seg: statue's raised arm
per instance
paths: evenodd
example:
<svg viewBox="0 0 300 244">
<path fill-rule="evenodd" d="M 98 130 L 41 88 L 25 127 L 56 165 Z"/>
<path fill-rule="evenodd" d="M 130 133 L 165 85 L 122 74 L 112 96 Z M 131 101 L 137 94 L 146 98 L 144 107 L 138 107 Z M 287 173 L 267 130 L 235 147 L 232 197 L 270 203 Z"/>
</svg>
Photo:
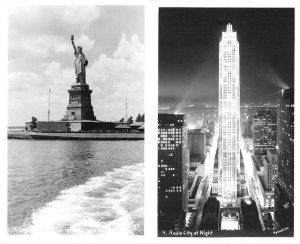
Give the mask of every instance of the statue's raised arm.
<svg viewBox="0 0 300 244">
<path fill-rule="evenodd" d="M 76 47 L 74 43 L 74 37 L 75 36 L 71 35 L 71 42 L 74 50 L 75 60 L 74 62 L 75 66 L 76 82 L 82 84 L 86 84 L 86 82 L 85 77 L 86 79 L 86 73 L 85 68 L 88 64 L 88 61 L 86 57 L 83 53 L 82 51 L 82 47 L 78 46 Z"/>
<path fill-rule="evenodd" d="M 75 47 L 74 40 L 74 35 L 71 35 L 71 41 L 74 51 L 75 57 L 77 53 L 76 45 Z"/>
</svg>

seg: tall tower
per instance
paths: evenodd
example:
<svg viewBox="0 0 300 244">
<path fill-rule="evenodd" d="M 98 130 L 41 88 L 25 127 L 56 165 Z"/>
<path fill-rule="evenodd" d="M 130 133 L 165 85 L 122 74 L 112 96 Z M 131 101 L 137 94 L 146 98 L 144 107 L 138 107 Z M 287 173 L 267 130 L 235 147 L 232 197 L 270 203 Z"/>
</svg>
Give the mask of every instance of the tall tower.
<svg viewBox="0 0 300 244">
<path fill-rule="evenodd" d="M 221 173 L 221 178 L 219 182 L 221 183 L 222 205 L 225 206 L 235 206 L 237 202 L 237 176 L 240 165 L 240 87 L 239 64 L 239 44 L 237 40 L 237 33 L 232 31 L 232 25 L 228 23 L 226 32 L 222 32 L 222 38 L 219 44 L 219 112 L 218 116 L 219 126 L 218 156 Z"/>
<path fill-rule="evenodd" d="M 86 82 L 86 66 L 88 65 L 88 61 L 86 57 L 82 51 L 82 47 L 78 46 L 76 48 L 74 41 L 74 37 L 72 34 L 71 38 L 71 42 L 74 50 L 75 59 L 74 64 L 75 64 L 76 84 L 71 85 L 71 89 L 68 90 L 69 94 L 69 102 L 66 113 L 62 120 L 65 121 L 78 121 L 87 120 L 96 121 L 94 114 L 93 108 L 91 104 L 91 96 L 92 90 L 89 89 L 89 85 Z"/>
<path fill-rule="evenodd" d="M 186 121 L 186 115 L 180 114 L 159 114 L 158 117 L 158 230 L 160 234 L 162 231 L 180 229 L 185 225 L 185 218 L 188 208 L 188 176 L 189 164 L 188 141 L 188 131 Z"/>
<path fill-rule="evenodd" d="M 294 204 L 294 88 L 282 90 L 281 98 L 280 96 L 279 101 L 278 111 L 277 138 L 277 144 L 279 153 L 278 174 L 278 182 L 280 186 L 287 194 L 287 196 L 292 205 Z"/>
<path fill-rule="evenodd" d="M 252 122 L 253 128 L 252 135 L 254 143 L 254 154 L 257 155 L 267 155 L 267 150 L 275 149 L 276 141 L 276 116 L 275 116 L 269 111 L 259 111 L 255 116 L 254 114 Z"/>
</svg>

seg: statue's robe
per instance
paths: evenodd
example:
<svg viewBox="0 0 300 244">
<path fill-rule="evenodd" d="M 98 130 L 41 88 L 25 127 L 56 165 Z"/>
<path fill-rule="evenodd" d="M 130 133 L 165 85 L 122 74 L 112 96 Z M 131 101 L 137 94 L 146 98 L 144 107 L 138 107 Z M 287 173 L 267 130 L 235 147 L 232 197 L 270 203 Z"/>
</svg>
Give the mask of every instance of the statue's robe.
<svg viewBox="0 0 300 244">
<path fill-rule="evenodd" d="M 87 59 L 83 53 L 81 54 L 80 54 L 77 52 L 74 53 L 74 54 L 76 58 L 75 59 L 74 64 L 75 62 L 75 73 L 77 77 L 80 73 L 81 74 L 85 75 L 85 65 L 87 61 Z"/>
</svg>

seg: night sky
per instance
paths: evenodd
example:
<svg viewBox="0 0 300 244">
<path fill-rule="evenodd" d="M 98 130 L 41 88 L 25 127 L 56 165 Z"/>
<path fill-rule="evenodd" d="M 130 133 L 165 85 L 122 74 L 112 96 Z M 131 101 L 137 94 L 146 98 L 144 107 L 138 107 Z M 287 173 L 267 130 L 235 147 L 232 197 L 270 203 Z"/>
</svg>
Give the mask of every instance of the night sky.
<svg viewBox="0 0 300 244">
<path fill-rule="evenodd" d="M 218 63 L 219 43 L 222 32 L 226 30 L 226 25 L 230 22 L 233 26 L 233 31 L 237 31 L 238 40 L 240 45 L 240 71 L 241 103 L 274 101 L 282 88 L 294 87 L 294 9 L 270 9 L 246 8 L 242 9 L 234 8 L 160 8 L 159 13 L 159 102 L 183 103 L 196 102 L 218 103 Z"/>
</svg>

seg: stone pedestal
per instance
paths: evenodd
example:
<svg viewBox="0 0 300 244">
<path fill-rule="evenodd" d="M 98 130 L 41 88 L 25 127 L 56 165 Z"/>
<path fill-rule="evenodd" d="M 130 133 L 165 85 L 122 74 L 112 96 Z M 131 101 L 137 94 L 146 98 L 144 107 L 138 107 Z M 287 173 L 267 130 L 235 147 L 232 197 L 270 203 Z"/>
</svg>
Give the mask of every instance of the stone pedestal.
<svg viewBox="0 0 300 244">
<path fill-rule="evenodd" d="M 85 120 L 89 120 L 96 121 L 96 116 L 95 118 L 93 108 L 91 104 L 91 96 L 92 90 L 89 89 L 89 85 L 85 84 L 75 84 L 70 87 L 72 88 L 68 90 L 69 94 L 69 104 L 68 104 L 66 113 L 62 120 L 64 121 Z"/>
</svg>

